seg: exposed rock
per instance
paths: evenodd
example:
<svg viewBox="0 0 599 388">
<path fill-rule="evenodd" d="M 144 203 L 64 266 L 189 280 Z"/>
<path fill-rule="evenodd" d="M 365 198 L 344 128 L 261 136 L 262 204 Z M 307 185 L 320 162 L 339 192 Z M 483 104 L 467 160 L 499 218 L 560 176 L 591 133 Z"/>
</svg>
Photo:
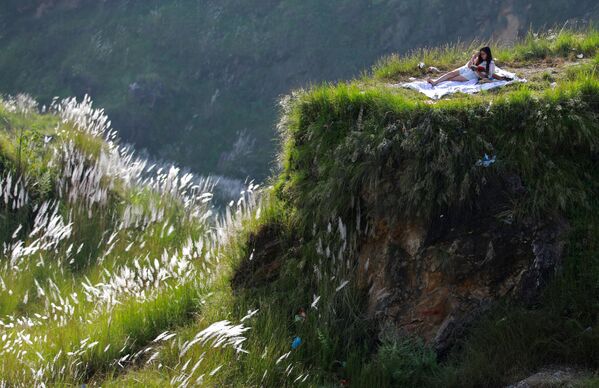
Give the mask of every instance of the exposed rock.
<svg viewBox="0 0 599 388">
<path fill-rule="evenodd" d="M 538 372 L 514 384 L 505 388 L 530 388 L 539 387 L 537 388 L 546 387 L 573 387 L 581 380 L 592 375 L 587 372 L 585 372 L 568 367 L 548 367 L 542 369 Z"/>
<path fill-rule="evenodd" d="M 517 177 L 504 177 L 487 184 L 471 212 L 459 211 L 441 216 L 433 222 L 407 220 L 387 215 L 378 217 L 374 226 L 373 237 L 363 242 L 360 254 L 359 284 L 369 292 L 368 314 L 385 325 L 392 323 L 399 332 L 416 334 L 422 337 L 443 355 L 465 331 L 472 321 L 501 298 L 508 297 L 532 304 L 537 300 L 540 292 L 560 266 L 565 237 L 568 228 L 565 220 L 558 216 L 548 217 L 542 222 L 525 221 L 514 222 L 506 213 L 510 197 L 526 191 Z"/>
</svg>

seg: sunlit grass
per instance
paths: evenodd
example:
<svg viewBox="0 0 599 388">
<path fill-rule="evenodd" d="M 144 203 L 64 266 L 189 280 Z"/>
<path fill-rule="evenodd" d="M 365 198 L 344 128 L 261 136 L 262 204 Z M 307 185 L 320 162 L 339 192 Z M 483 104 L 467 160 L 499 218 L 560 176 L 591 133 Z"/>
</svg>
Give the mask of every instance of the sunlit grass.
<svg viewBox="0 0 599 388">
<path fill-rule="evenodd" d="M 201 310 L 204 297 L 223 268 L 219 252 L 256 204 L 257 197 L 251 184 L 236 204 L 228 205 L 222 219 L 212 206 L 212 181 L 180 173 L 178 168 L 167 166 L 148 166 L 146 160 L 135 158 L 129 150 L 120 146 L 103 113 L 92 108 L 90 99 L 56 101 L 47 113 L 40 114 L 34 101 L 25 96 L 2 101 L 0 115 L 2 122 L 0 164 L 0 229 L 4 242 L 0 257 L 0 335 L 2 339 L 0 377 L 2 383 L 30 385 L 46 382 L 68 384 L 87 381 L 96 375 L 113 374 L 140 361 L 155 337 L 162 331 L 189 324 Z"/>
<path fill-rule="evenodd" d="M 467 56 L 468 46 L 421 51 L 404 59 L 393 57 L 384 60 L 372 70 L 375 81 L 366 78 L 336 85 L 324 85 L 300 92 L 285 101 L 281 130 L 285 141 L 280 158 L 284 168 L 275 186 L 277 194 L 293 208 L 300 233 L 307 236 L 338 217 L 348 221 L 349 234 L 360 235 L 355 225 L 369 223 L 373 214 L 382 217 L 393 208 L 394 216 L 434 220 L 449 209 L 468 209 L 487 181 L 500 174 L 517 174 L 526 188 L 527 195 L 514 199 L 508 213 L 515 219 L 543 219 L 554 214 L 567 214 L 579 233 L 596 234 L 593 222 L 583 215 L 597 213 L 597 151 L 599 147 L 599 129 L 597 125 L 599 82 L 593 57 L 599 47 L 596 31 L 576 32 L 564 30 L 553 34 L 531 35 L 513 47 L 497 50 L 498 57 L 515 67 L 554 61 L 554 73 L 539 74 L 527 84 L 506 88 L 500 92 L 448 98 L 431 104 L 383 84 L 403 77 L 424 75 L 417 63 L 439 64 L 441 68 L 451 68 Z M 559 360 L 596 368 L 599 358 L 594 350 L 598 340 L 595 329 L 598 317 L 588 313 L 597 307 L 599 268 L 596 257 L 577 236 L 571 236 L 570 244 L 577 246 L 566 258 L 574 266 L 564 273 L 542 305 L 532 312 L 516 303 L 478 323 L 473 335 L 455 350 L 452 360 L 437 367 L 423 360 L 420 369 L 433 371 L 411 380 L 415 386 L 492 386 L 506 384 L 544 364 Z M 391 377 L 382 370 L 384 354 L 362 358 L 362 365 L 353 375 L 353 380 L 370 385 L 379 378 L 389 385 Z M 476 161 L 485 153 L 496 155 L 500 161 L 494 169 L 476 169 Z M 359 204 L 365 192 L 372 206 L 365 217 Z M 500 314 L 506 315 L 508 324 L 494 328 Z M 417 348 L 403 358 L 415 357 L 421 351 Z M 553 324 L 539 327 L 538 323 L 549 319 Z M 400 370 L 402 360 L 391 363 Z M 580 64 L 563 66 L 565 60 Z"/>
<path fill-rule="evenodd" d="M 252 184 L 219 214 L 212 204 L 212 184 L 168 166 L 150 166 L 119 145 L 102 112 L 92 109 L 90 100 L 57 102 L 44 114 L 25 96 L 0 103 L 0 234 L 4 243 L 0 256 L 0 382 L 11 385 L 192 386 L 318 386 L 350 384 L 361 386 L 497 386 L 551 361 L 572 362 L 591 368 L 598 367 L 596 317 L 599 265 L 590 240 L 596 241 L 598 125 L 597 32 L 560 31 L 555 37 L 531 35 L 513 48 L 497 50 L 502 60 L 525 64 L 540 60 L 574 59 L 579 53 L 596 58 L 554 74 L 541 74 L 531 82 L 496 94 L 454 97 L 429 105 L 424 99 L 388 88 L 380 82 L 418 73 L 419 61 L 450 68 L 479 44 L 418 51 L 407 59 L 388 58 L 375 67 L 373 79 L 322 85 L 296 93 L 282 102 L 280 172 L 265 190 Z M 374 216 L 391 210 L 399 215 L 428 219 L 449 208 L 467 208 L 488 179 L 501 172 L 519 174 L 528 194 L 515 200 L 509 210 L 515 219 L 539 218 L 556 213 L 567 215 L 573 227 L 564 270 L 536 310 L 502 304 L 476 324 L 469 337 L 443 363 L 436 360 L 430 348 L 416 339 L 400 337 L 377 338 L 378 325 L 365 315 L 365 295 L 354 283 L 359 242 L 368 236 L 367 226 Z M 498 155 L 497 170 L 476 168 L 476 161 L 486 152 Z M 361 208 L 364 192 L 372 196 L 373 209 Z M 18 149 L 27 130 L 28 154 Z M 297 336 L 301 345 L 291 347 Z"/>
<path fill-rule="evenodd" d="M 465 64 L 473 53 L 483 46 L 490 45 L 493 51 L 497 65 L 524 66 L 547 59 L 558 60 L 575 60 L 593 57 L 599 51 L 599 32 L 593 28 L 583 31 L 574 31 L 566 29 L 541 33 L 529 32 L 523 40 L 512 46 L 506 46 L 499 42 L 473 42 L 466 44 L 462 43 L 438 48 L 425 48 L 416 50 L 405 55 L 393 54 L 380 60 L 372 69 L 372 74 L 375 79 L 384 80 L 393 80 L 410 76 L 417 77 L 425 77 L 428 66 L 434 66 L 445 71 L 452 70 Z M 422 63 L 423 67 L 418 66 Z"/>
</svg>

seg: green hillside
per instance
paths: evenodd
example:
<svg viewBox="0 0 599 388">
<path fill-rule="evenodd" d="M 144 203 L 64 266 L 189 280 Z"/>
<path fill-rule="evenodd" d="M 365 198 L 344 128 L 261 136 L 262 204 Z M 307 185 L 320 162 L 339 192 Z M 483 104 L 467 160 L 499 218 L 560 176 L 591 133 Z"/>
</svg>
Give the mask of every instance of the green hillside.
<svg viewBox="0 0 599 388">
<path fill-rule="evenodd" d="M 578 386 L 596 385 L 599 366 L 599 223 L 599 175 L 599 31 L 591 30 L 528 37 L 513 47 L 497 48 L 498 65 L 528 73 L 529 82 L 475 95 L 458 95 L 433 103 L 408 90 L 394 88 L 391 83 L 419 73 L 419 61 L 449 69 L 462 62 L 473 47 L 461 45 L 413 52 L 413 56 L 384 58 L 367 74 L 351 81 L 297 90 L 281 101 L 279 172 L 262 188 L 252 185 L 221 214 L 211 211 L 211 183 L 180 175 L 175 168 L 157 170 L 122 147 L 103 113 L 92 109 L 89 101 L 57 101 L 43 113 L 29 98 L 4 99 L 0 108 L 0 231 L 4 243 L 0 259 L 0 384 L 30 386 L 34 384 L 106 386 L 503 386 L 524 378 L 544 366 L 558 364 L 584 369 L 586 374 Z M 377 244 L 374 225 L 378 219 L 418 221 L 430 226 L 439 238 L 483 211 L 491 211 L 497 223 L 509 225 L 546 223 L 563 218 L 568 226 L 563 262 L 534 303 L 508 297 L 498 300 L 473 321 L 451 350 L 439 356 L 428 342 L 381 325 L 368 314 L 369 292 L 361 285 L 362 249 L 367 242 Z M 479 205 L 505 176 L 518 176 L 522 187 L 500 207 L 483 210 Z M 460 272 L 465 265 L 449 255 L 440 272 Z M 496 155 L 498 162 L 486 168 L 476 163 L 484 153 Z"/>
<path fill-rule="evenodd" d="M 124 140 L 135 144 L 137 149 L 147 148 L 152 155 L 185 165 L 202 174 L 217 173 L 244 179 L 248 176 L 259 179 L 268 176 L 276 150 L 276 102 L 281 94 L 307 84 L 353 77 L 383 54 L 460 40 L 469 41 L 475 37 L 486 39 L 495 31 L 497 39 L 510 39 L 529 30 L 567 21 L 596 18 L 599 14 L 596 1 L 580 0 L 575 7 L 563 0 L 519 2 L 507 1 L 492 2 L 484 6 L 469 0 L 454 2 L 399 0 L 317 1 L 193 1 L 189 0 L 121 1 L 20 0 L 3 2 L 0 6 L 0 90 L 8 94 L 28 93 L 45 105 L 55 96 L 65 97 L 89 95 L 107 111 Z"/>
<path fill-rule="evenodd" d="M 45 114 L 37 113 L 39 107 L 26 95 L 1 101 L 0 110 L 0 193 L 0 233 L 3 243 L 0 265 L 0 326 L 2 341 L 0 373 L 2 384 L 30 386 L 34 384 L 85 381 L 92 377 L 118 369 L 115 362 L 129 366 L 142 356 L 146 345 L 164 331 L 193 321 L 210 291 L 221 279 L 229 263 L 219 259 L 243 220 L 249 220 L 255 199 L 251 185 L 238 204 L 227 207 L 226 216 L 217 216 L 211 204 L 213 182 L 180 173 L 178 168 L 158 168 L 135 156 L 120 144 L 102 111 L 93 109 L 89 100 L 78 102 L 74 100 L 55 101 Z"/>
</svg>

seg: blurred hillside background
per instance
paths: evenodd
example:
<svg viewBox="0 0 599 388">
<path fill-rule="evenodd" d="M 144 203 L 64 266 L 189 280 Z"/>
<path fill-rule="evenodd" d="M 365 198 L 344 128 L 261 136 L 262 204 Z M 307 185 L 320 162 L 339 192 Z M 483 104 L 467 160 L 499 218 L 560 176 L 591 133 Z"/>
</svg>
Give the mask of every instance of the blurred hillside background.
<svg viewBox="0 0 599 388">
<path fill-rule="evenodd" d="M 174 161 L 202 174 L 216 174 L 239 178 L 265 178 L 274 165 L 277 98 L 292 89 L 327 80 L 332 81 L 358 76 L 382 55 L 392 52 L 404 53 L 416 47 L 437 45 L 456 40 L 469 41 L 476 38 L 508 42 L 532 29 L 548 28 L 569 23 L 585 24 L 599 18 L 599 3 L 595 0 L 566 1 L 562 0 L 427 1 L 407 0 L 205 0 L 3 0 L 0 6 L 0 90 L 5 94 L 28 93 L 47 105 L 55 97 L 91 95 L 96 105 L 105 109 L 122 138 L 153 157 Z"/>
</svg>

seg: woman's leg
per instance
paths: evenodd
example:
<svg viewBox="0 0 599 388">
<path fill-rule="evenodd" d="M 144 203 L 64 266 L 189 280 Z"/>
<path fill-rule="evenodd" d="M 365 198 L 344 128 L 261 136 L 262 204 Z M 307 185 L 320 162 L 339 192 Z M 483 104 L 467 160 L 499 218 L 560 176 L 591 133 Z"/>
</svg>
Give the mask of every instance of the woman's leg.
<svg viewBox="0 0 599 388">
<path fill-rule="evenodd" d="M 459 71 L 460 70 L 456 69 L 441 76 L 435 80 L 431 78 L 427 79 L 427 81 L 433 85 L 433 86 L 441 82 L 449 80 L 454 78 L 459 75 Z"/>
<path fill-rule="evenodd" d="M 467 79 L 460 75 L 459 69 L 456 69 L 456 70 L 449 72 L 434 80 L 430 78 L 426 80 L 430 83 L 430 84 L 434 86 L 441 82 L 448 81 L 458 81 L 462 82 L 467 81 Z"/>
</svg>

